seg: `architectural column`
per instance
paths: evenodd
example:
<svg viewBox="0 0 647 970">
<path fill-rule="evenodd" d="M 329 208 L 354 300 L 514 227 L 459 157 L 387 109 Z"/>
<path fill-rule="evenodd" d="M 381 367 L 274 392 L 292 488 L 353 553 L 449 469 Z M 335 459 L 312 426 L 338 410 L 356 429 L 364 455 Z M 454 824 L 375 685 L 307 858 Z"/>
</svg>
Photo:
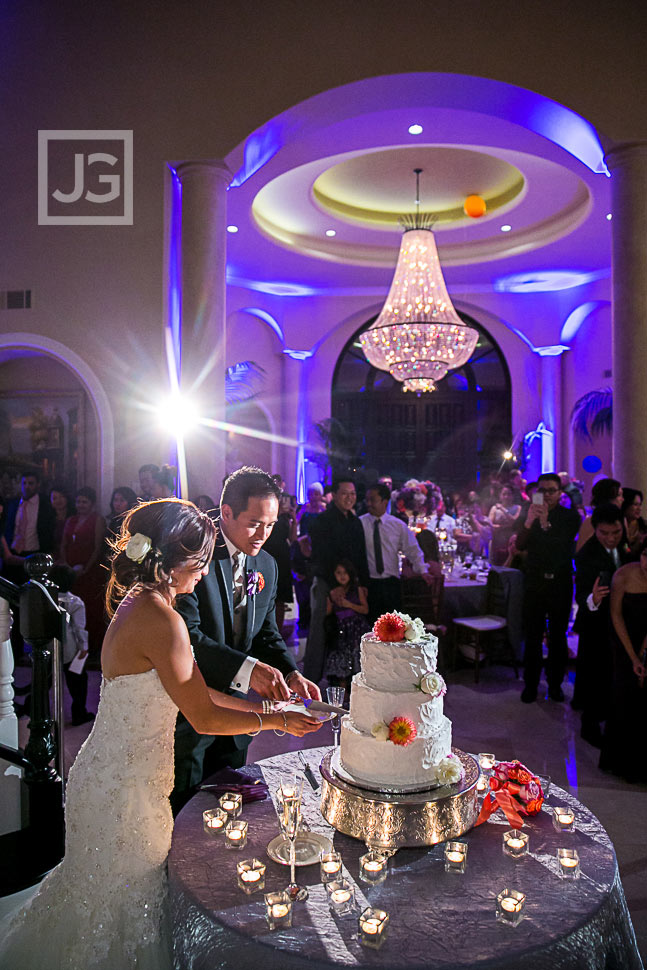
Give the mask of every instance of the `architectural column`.
<svg viewBox="0 0 647 970">
<path fill-rule="evenodd" d="M 186 162 L 176 166 L 182 189 L 181 224 L 181 289 L 182 295 L 181 378 L 180 387 L 182 394 L 194 399 L 201 415 L 217 423 L 225 420 L 226 260 L 226 190 L 232 176 L 224 162 L 217 160 Z M 187 436 L 186 455 L 190 494 L 202 492 L 218 496 L 225 469 L 226 432 L 214 429 L 201 428 Z"/>
<path fill-rule="evenodd" d="M 559 472 L 564 466 L 565 456 L 567 452 L 566 444 L 563 440 L 562 401 L 562 367 L 561 354 L 569 348 L 562 345 L 552 345 L 534 349 L 541 356 L 540 380 L 540 398 L 543 424 L 545 428 L 542 437 L 542 451 L 541 472 Z"/>
<path fill-rule="evenodd" d="M 307 373 L 309 366 L 309 359 L 312 355 L 312 351 L 290 350 L 286 349 L 283 353 L 282 388 L 282 433 L 286 438 L 294 440 L 294 444 L 284 444 L 282 451 L 284 464 L 281 469 L 290 490 L 294 480 L 294 491 L 299 502 L 305 502 L 305 475 L 304 454 L 307 438 Z"/>
<path fill-rule="evenodd" d="M 647 485 L 647 436 L 644 429 L 644 420 L 647 410 L 647 141 L 617 144 L 604 157 L 611 174 L 612 203 L 613 277 L 612 333 L 613 337 L 613 475 L 624 484 L 643 490 Z"/>
</svg>

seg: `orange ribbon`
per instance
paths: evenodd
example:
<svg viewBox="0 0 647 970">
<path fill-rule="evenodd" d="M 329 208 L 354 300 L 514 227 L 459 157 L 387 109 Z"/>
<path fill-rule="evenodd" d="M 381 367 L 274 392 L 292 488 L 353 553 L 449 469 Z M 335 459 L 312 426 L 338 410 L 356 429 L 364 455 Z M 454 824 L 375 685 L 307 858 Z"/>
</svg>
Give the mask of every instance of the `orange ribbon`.
<svg viewBox="0 0 647 970">
<path fill-rule="evenodd" d="M 479 816 L 475 824 L 478 825 L 486 822 L 493 813 L 498 809 L 502 809 L 508 821 L 514 829 L 519 829 L 523 827 L 523 821 L 518 810 L 518 804 L 505 789 L 489 792 L 483 802 Z"/>
</svg>

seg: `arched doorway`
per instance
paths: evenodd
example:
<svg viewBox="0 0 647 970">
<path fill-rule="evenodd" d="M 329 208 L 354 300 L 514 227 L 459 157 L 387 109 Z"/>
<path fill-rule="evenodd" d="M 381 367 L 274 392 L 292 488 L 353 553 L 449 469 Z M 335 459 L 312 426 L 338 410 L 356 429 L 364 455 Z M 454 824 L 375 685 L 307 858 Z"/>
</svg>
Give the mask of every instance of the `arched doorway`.
<svg viewBox="0 0 647 970">
<path fill-rule="evenodd" d="M 390 473 L 398 483 L 410 478 L 431 479 L 445 488 L 462 488 L 479 481 L 481 477 L 501 464 L 502 454 L 511 442 L 511 388 L 508 367 L 496 342 L 476 320 L 460 311 L 461 319 L 479 331 L 479 341 L 470 361 L 440 381 L 435 392 L 418 395 L 403 392 L 401 384 L 385 372 L 373 368 L 364 357 L 358 337 L 375 318 L 369 319 L 347 342 L 337 362 L 332 383 L 332 414 L 357 441 L 358 449 L 350 464 L 364 469 L 368 476 Z"/>
<path fill-rule="evenodd" d="M 226 473 L 230 474 L 242 465 L 254 465 L 267 470 L 272 470 L 272 456 L 271 427 L 267 416 L 262 408 L 256 403 L 249 401 L 226 406 L 226 421 L 249 430 L 251 434 L 231 431 L 227 432 L 226 457 Z M 254 432 L 260 433 L 261 437 L 254 434 Z"/>
</svg>

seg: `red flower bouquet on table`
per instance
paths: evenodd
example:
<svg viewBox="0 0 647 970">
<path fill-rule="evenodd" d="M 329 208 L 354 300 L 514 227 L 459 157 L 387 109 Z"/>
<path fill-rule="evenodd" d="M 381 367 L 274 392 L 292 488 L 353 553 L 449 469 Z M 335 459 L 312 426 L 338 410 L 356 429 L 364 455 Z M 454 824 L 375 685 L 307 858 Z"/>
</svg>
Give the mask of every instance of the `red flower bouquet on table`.
<svg viewBox="0 0 647 970">
<path fill-rule="evenodd" d="M 487 820 L 494 811 L 501 808 L 512 826 L 520 829 L 523 825 L 522 815 L 534 816 L 540 812 L 543 802 L 543 791 L 538 778 L 518 760 L 509 762 L 498 762 L 493 768 L 489 783 L 491 789 L 484 800 L 478 820 L 477 825 Z"/>
</svg>

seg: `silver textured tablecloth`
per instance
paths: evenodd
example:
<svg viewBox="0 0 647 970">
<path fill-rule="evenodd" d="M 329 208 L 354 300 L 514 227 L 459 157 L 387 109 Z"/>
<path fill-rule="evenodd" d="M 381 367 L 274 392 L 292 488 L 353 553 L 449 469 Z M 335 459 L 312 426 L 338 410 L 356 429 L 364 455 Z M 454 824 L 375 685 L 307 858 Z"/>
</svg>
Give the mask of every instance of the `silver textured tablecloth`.
<svg viewBox="0 0 647 970">
<path fill-rule="evenodd" d="M 355 885 L 360 905 L 378 905 L 390 914 L 389 937 L 380 951 L 365 950 L 357 940 L 357 918 L 337 920 L 330 914 L 317 865 L 298 869 L 298 880 L 310 888 L 310 900 L 295 904 L 293 929 L 270 933 L 265 920 L 263 893 L 246 896 L 237 888 L 236 861 L 256 855 L 267 862 L 266 892 L 284 888 L 290 871 L 266 858 L 266 845 L 279 831 L 271 800 L 245 805 L 243 816 L 249 823 L 248 845 L 242 852 L 226 850 L 221 839 L 211 840 L 202 830 L 202 811 L 217 804 L 214 796 L 203 791 L 188 803 L 177 819 L 169 861 L 169 885 L 177 970 L 288 970 L 305 967 L 320 970 L 336 965 L 357 967 L 504 970 L 631 970 L 642 968 L 612 846 L 601 824 L 583 805 L 562 790 L 553 788 L 542 815 L 527 822 L 531 851 L 525 861 L 514 861 L 502 854 L 502 835 L 510 826 L 499 814 L 463 837 L 470 843 L 465 874 L 444 873 L 443 844 L 427 849 L 401 849 L 389 862 L 389 876 L 382 885 L 368 888 L 358 878 L 358 858 L 366 850 L 360 842 L 334 832 L 319 814 L 319 796 L 305 783 L 303 812 L 312 830 L 328 835 L 342 854 L 346 874 Z M 495 896 L 505 886 L 526 892 L 526 918 L 516 927 L 503 926 L 495 919 Z M 273 793 L 283 770 L 301 768 L 296 753 L 289 753 L 244 769 L 252 778 L 262 776 Z M 583 876 L 574 883 L 558 879 L 555 849 L 562 846 L 578 848 Z M 576 832 L 560 835 L 553 830 L 550 809 L 557 804 L 571 805 L 576 814 Z M 308 759 L 315 770 L 327 748 L 307 750 Z"/>
</svg>

